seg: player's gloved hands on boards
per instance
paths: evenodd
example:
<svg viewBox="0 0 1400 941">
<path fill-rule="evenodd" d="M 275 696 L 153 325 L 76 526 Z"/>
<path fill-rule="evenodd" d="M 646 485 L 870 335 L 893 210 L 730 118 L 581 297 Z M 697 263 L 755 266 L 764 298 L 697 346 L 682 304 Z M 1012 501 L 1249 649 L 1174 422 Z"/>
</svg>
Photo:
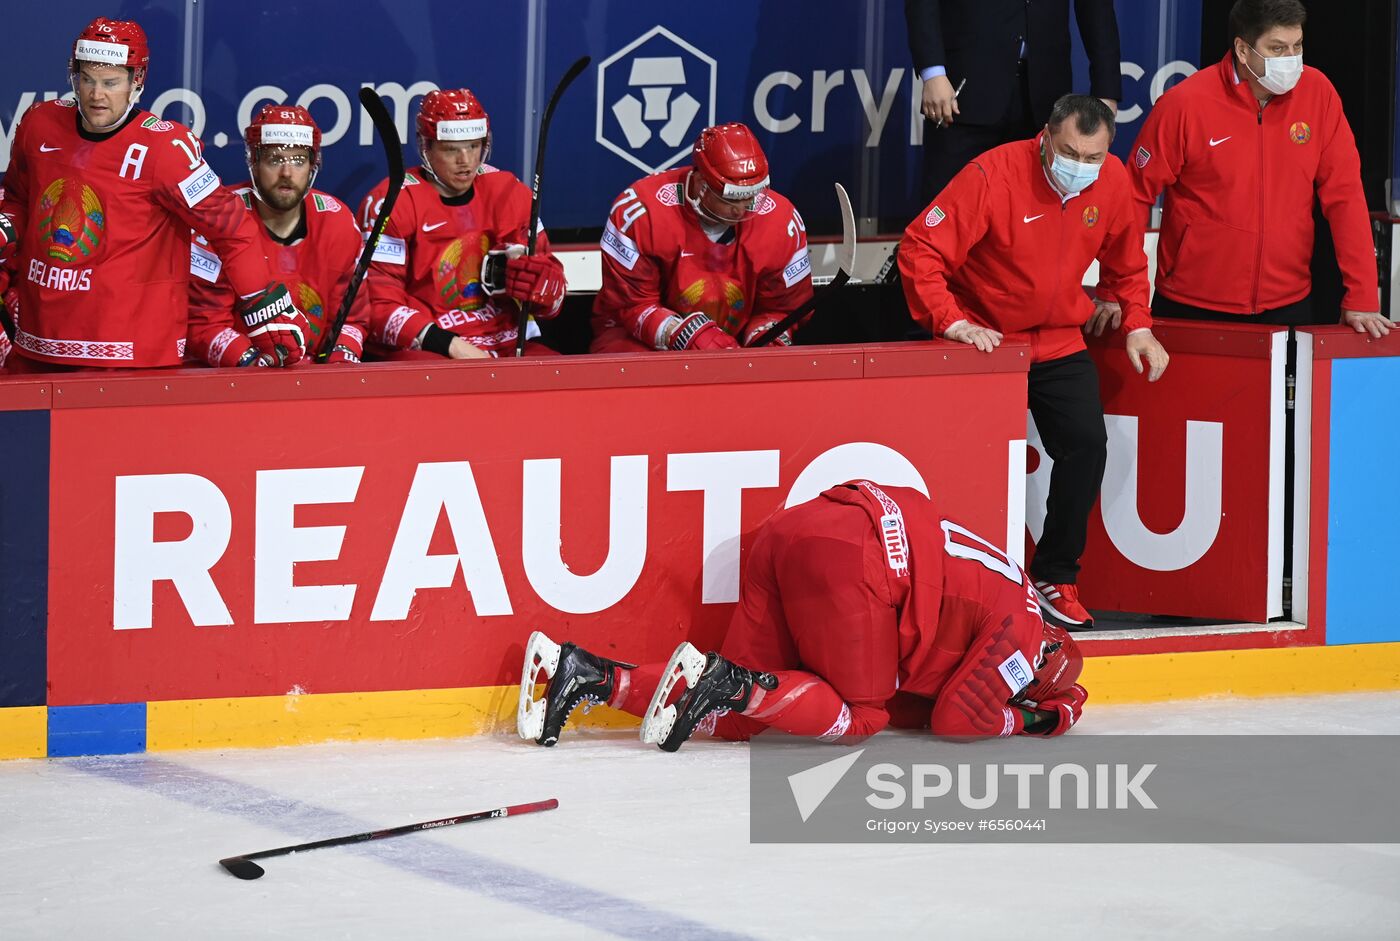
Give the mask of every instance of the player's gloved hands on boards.
<svg viewBox="0 0 1400 941">
<path fill-rule="evenodd" d="M 766 333 L 784 318 L 780 316 L 771 316 L 750 324 L 743 333 L 742 346 L 747 347 L 754 346 L 762 335 Z M 769 342 L 775 345 L 791 346 L 793 341 L 790 331 L 785 331 Z"/>
<path fill-rule="evenodd" d="M 733 349 L 739 348 L 738 342 L 721 328 L 704 313 L 696 312 L 683 316 L 665 341 L 666 348 L 675 351 L 703 351 Z"/>
<path fill-rule="evenodd" d="M 1122 310 L 1119 304 L 1110 300 L 1102 299 L 1095 299 L 1095 305 L 1093 313 L 1083 327 L 1083 331 L 1086 335 L 1101 336 L 1105 330 L 1115 331 L 1120 327 L 1122 319 Z"/>
<path fill-rule="evenodd" d="M 1029 725 L 1027 731 L 1031 734 L 1053 737 L 1064 734 L 1078 721 L 1082 714 L 1084 704 L 1087 699 L 1087 692 L 1082 686 L 1075 684 L 1065 691 L 1034 704 L 1028 702 L 1019 705 L 1023 708 L 1030 708 L 1039 716 L 1047 717 L 1047 723 L 1042 727 L 1039 721 Z M 1054 717 L 1054 725 L 1048 724 L 1050 715 Z"/>
<path fill-rule="evenodd" d="M 566 285 L 562 262 L 553 255 L 524 255 L 517 257 L 507 257 L 505 265 L 505 294 L 519 301 L 550 312 L 562 302 Z"/>
<path fill-rule="evenodd" d="M 960 320 L 953 324 L 944 331 L 943 338 L 972 345 L 984 352 L 992 352 L 1001 342 L 1004 336 L 1000 332 L 973 324 L 965 320 Z"/>
<path fill-rule="evenodd" d="M 305 317 L 296 307 L 285 285 L 274 282 L 262 291 L 241 299 L 237 311 L 247 330 L 247 335 L 259 352 L 270 356 L 277 365 L 291 365 L 301 360 L 307 353 L 306 339 L 310 334 L 310 325 Z"/>
<path fill-rule="evenodd" d="M 1156 382 L 1168 366 L 1169 356 L 1160 342 L 1156 340 L 1150 329 L 1142 328 L 1133 331 L 1127 336 L 1126 349 L 1133 367 L 1140 375 L 1143 371 L 1142 357 L 1146 357 L 1148 368 L 1148 382 Z"/>
<path fill-rule="evenodd" d="M 349 363 L 358 364 L 362 362 L 364 337 L 363 332 L 353 324 L 344 324 L 337 339 L 337 343 L 325 360 L 326 363 Z"/>
</svg>

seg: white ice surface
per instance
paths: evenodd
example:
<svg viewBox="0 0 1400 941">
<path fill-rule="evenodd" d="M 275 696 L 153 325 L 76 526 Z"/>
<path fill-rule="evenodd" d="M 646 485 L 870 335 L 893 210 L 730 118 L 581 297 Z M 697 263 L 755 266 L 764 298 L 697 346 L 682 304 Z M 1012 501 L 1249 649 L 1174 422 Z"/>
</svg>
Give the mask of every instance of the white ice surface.
<svg viewBox="0 0 1400 941">
<path fill-rule="evenodd" d="M 951 845 L 772 846 L 748 843 L 747 746 L 699 740 L 668 756 L 622 732 L 566 732 L 560 746 L 548 750 L 503 738 L 0 762 L 0 939 L 333 938 L 903 938 L 1396 938 L 1400 931 L 1400 845 Z M 1390 733 L 1400 726 L 1400 693 L 1094 708 L 1076 733 Z M 271 859 L 260 881 L 239 882 L 215 864 L 223 856 L 548 797 L 560 799 L 555 811 Z"/>
</svg>

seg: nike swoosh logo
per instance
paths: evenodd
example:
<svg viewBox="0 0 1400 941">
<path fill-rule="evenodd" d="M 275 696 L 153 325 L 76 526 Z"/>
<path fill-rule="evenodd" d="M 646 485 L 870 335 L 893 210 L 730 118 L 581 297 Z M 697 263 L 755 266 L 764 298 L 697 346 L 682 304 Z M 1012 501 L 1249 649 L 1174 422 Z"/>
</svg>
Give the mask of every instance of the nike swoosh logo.
<svg viewBox="0 0 1400 941">
<path fill-rule="evenodd" d="M 1023 217 L 1023 223 L 1029 223 L 1043 217 L 1044 214 L 1040 214 L 1035 216 L 1027 216 Z"/>
<path fill-rule="evenodd" d="M 1231 139 L 1232 135 L 1224 138 L 1218 139 L 1211 138 L 1209 142 L 1209 147 L 1214 147 Z"/>
<path fill-rule="evenodd" d="M 442 226 L 448 224 L 445 222 L 440 222 L 435 224 L 424 224 L 422 227 L 422 231 L 426 233 L 433 231 Z"/>
<path fill-rule="evenodd" d="M 46 144 L 41 143 L 39 150 L 44 153 L 56 151 L 63 149 L 60 147 L 51 147 Z"/>
</svg>

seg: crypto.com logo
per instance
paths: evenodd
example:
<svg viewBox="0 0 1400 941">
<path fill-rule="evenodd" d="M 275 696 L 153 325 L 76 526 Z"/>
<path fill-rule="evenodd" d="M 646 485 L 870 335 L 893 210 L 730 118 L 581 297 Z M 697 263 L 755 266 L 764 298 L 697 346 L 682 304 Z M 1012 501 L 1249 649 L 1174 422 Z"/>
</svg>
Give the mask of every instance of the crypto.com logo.
<svg viewBox="0 0 1400 941">
<path fill-rule="evenodd" d="M 598 70 L 596 142 L 650 174 L 667 169 L 687 155 L 697 131 L 714 123 L 716 88 L 716 61 L 663 27 L 658 25 L 601 63 Z"/>
</svg>

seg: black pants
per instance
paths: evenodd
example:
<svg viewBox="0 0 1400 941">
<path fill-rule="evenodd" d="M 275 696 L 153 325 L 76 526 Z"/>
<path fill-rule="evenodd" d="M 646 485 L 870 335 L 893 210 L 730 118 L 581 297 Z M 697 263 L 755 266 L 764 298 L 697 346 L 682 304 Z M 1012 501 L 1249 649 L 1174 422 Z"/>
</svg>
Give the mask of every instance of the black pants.
<svg viewBox="0 0 1400 941">
<path fill-rule="evenodd" d="M 1194 306 L 1170 299 L 1157 292 L 1152 299 L 1152 316 L 1170 319 L 1190 319 L 1219 322 L 1293 326 L 1309 325 L 1320 322 L 1314 320 L 1314 308 L 1311 295 L 1295 303 L 1255 314 L 1233 314 Z M 1324 320 L 1320 323 L 1336 322 Z"/>
<path fill-rule="evenodd" d="M 1033 578 L 1057 584 L 1075 583 L 1080 559 L 1085 547 L 1088 519 L 1099 493 L 1105 469 L 1107 437 L 1096 367 L 1087 351 L 1031 365 L 1028 380 L 1029 407 L 1047 453 L 1054 463 L 1049 487 L 1045 525 L 1029 569 Z"/>
<path fill-rule="evenodd" d="M 1004 117 L 994 124 L 978 125 L 962 123 L 955 115 L 954 124 L 937 127 L 927 117 L 924 122 L 923 159 L 921 188 L 922 206 L 927 206 L 958 172 L 980 154 L 1008 142 L 1030 138 L 1038 132 L 1031 115 L 1029 94 L 1023 62 L 1020 76 Z"/>
</svg>

